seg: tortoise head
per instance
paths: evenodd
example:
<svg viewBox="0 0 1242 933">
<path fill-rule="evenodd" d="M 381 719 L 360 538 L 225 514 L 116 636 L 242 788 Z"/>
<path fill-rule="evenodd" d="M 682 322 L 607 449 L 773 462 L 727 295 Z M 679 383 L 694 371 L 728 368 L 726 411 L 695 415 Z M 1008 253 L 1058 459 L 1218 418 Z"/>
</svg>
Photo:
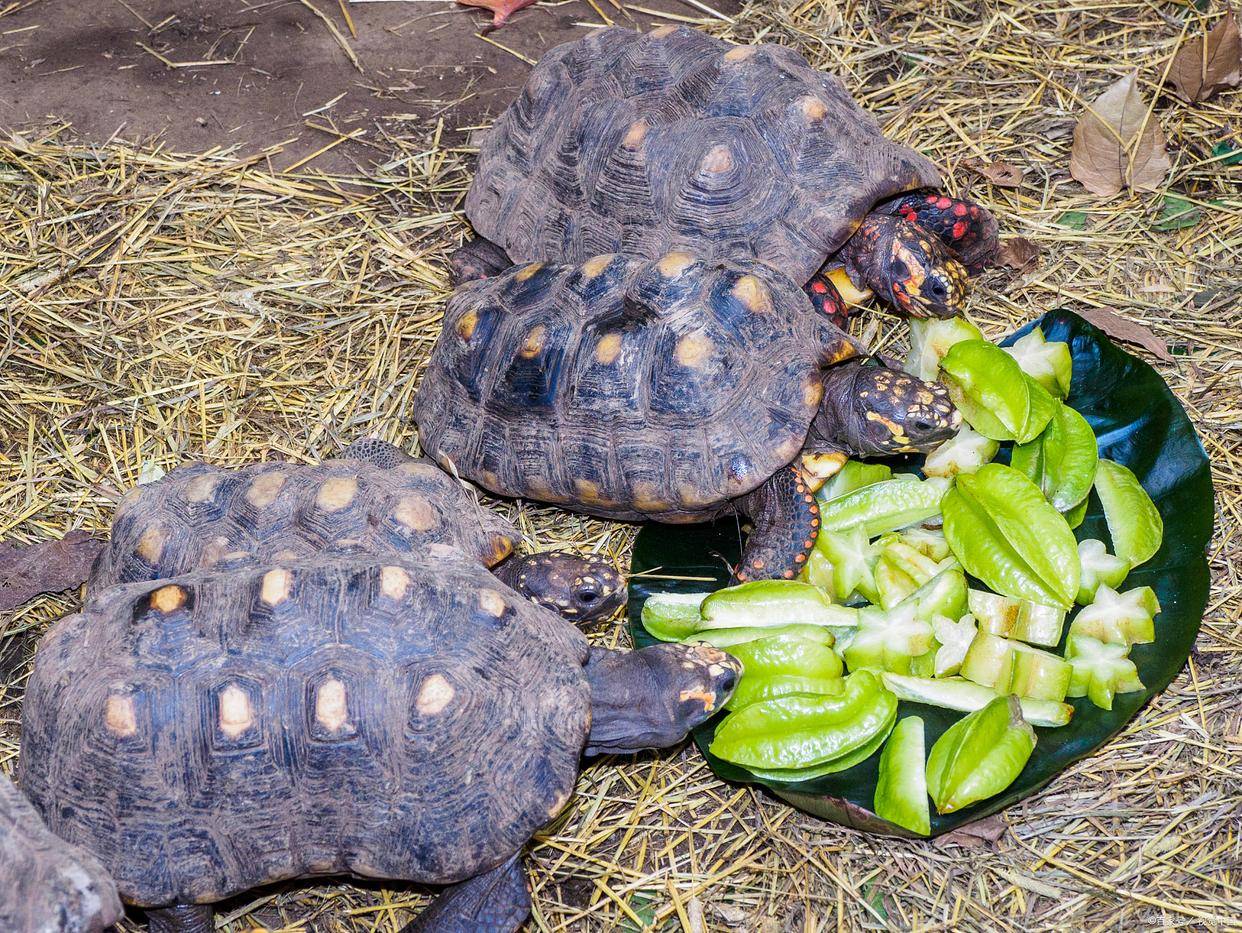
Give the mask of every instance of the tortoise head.
<svg viewBox="0 0 1242 933">
<path fill-rule="evenodd" d="M 843 254 L 850 276 L 868 285 L 897 314 L 909 317 L 954 317 L 964 311 L 969 289 L 968 272 L 940 240 L 918 225 L 900 217 L 871 213 L 848 242 Z"/>
<path fill-rule="evenodd" d="M 565 552 L 547 552 L 510 558 L 494 568 L 494 572 L 511 587 L 534 602 L 573 621 L 588 621 L 609 616 L 628 601 L 626 578 L 608 562 L 597 558 L 586 558 Z"/>
<path fill-rule="evenodd" d="M 813 450 L 820 446 L 842 450 L 853 457 L 870 457 L 930 450 L 954 435 L 961 427 L 961 416 L 942 385 L 925 381 L 872 360 L 852 360 L 829 368 L 824 375 L 825 394 L 811 430 L 808 447 Z"/>
</svg>

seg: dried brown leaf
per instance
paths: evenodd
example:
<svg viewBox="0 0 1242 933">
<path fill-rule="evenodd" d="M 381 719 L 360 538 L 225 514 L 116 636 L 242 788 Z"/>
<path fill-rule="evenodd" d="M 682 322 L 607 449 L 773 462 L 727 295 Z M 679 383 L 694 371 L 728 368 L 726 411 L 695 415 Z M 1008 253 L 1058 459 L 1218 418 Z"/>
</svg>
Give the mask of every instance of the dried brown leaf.
<svg viewBox="0 0 1242 933">
<path fill-rule="evenodd" d="M 504 25 L 511 14 L 533 4 L 536 0 L 456 0 L 463 5 L 485 8 L 493 12 L 493 18 L 492 25 L 498 27 Z"/>
<path fill-rule="evenodd" d="M 955 845 L 970 848 L 983 848 L 995 851 L 999 841 L 1007 830 L 1007 825 L 1000 815 L 994 815 L 966 825 L 936 838 L 933 843 L 940 848 Z"/>
<path fill-rule="evenodd" d="M 1116 82 L 1091 104 L 1075 126 L 1070 163 L 1070 174 L 1092 193 L 1105 196 L 1118 194 L 1125 185 L 1135 190 L 1156 190 L 1161 186 L 1171 166 L 1166 150 L 1165 137 L 1154 115 L 1150 115 L 1138 89 L 1136 71 Z"/>
<path fill-rule="evenodd" d="M 1161 360 L 1169 362 L 1174 360 L 1163 340 L 1142 324 L 1120 316 L 1110 310 L 1102 308 L 1087 308 L 1078 310 L 1079 315 L 1115 339 L 1143 347 Z"/>
<path fill-rule="evenodd" d="M 92 563 L 103 546 L 101 541 L 81 531 L 72 531 L 61 540 L 52 540 L 25 547 L 17 547 L 9 543 L 0 543 L 0 611 L 10 611 L 42 593 L 59 592 L 81 584 L 86 580 Z"/>
<path fill-rule="evenodd" d="M 1197 37 L 1187 42 L 1175 53 L 1167 76 L 1182 97 L 1190 102 L 1205 101 L 1222 89 L 1238 86 L 1242 79 L 1242 41 L 1234 14 L 1230 12 L 1204 36 Z"/>
<path fill-rule="evenodd" d="M 1022 168 L 1003 161 L 986 162 L 972 159 L 964 161 L 965 166 L 999 187 L 1014 188 L 1020 187 L 1025 173 Z"/>
<path fill-rule="evenodd" d="M 998 258 L 1001 264 L 1019 271 L 1027 271 L 1033 268 L 1038 264 L 1040 253 L 1039 247 L 1033 242 L 1023 237 L 1013 237 L 1003 241 L 1000 247 Z"/>
</svg>

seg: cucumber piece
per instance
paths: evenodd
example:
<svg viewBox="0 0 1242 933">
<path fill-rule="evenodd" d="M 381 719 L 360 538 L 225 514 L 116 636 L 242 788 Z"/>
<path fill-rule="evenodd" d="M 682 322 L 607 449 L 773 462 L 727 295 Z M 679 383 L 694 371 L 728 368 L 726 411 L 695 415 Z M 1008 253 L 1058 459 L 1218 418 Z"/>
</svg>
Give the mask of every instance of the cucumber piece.
<svg viewBox="0 0 1242 933">
<path fill-rule="evenodd" d="M 705 593 L 663 593 L 650 595 L 641 607 L 641 622 L 644 629 L 654 637 L 663 641 L 679 641 L 696 632 L 701 626 L 700 606 L 709 594 Z"/>
<path fill-rule="evenodd" d="M 901 700 L 968 712 L 981 709 L 999 695 L 996 691 L 960 678 L 933 679 L 913 677 L 886 672 L 880 674 L 885 686 Z M 1023 717 L 1030 723 L 1037 726 L 1056 727 L 1066 725 L 1073 716 L 1074 707 L 1066 703 L 1032 698 L 1019 698 Z"/>
<path fill-rule="evenodd" d="M 682 641 L 689 643 L 705 643 L 721 649 L 727 649 L 733 646 L 771 637 L 790 636 L 817 643 L 830 648 L 835 642 L 834 633 L 827 627 L 817 625 L 796 623 L 787 625 L 768 627 L 747 626 L 734 628 L 704 630 L 685 637 Z"/>
<path fill-rule="evenodd" d="M 809 624 L 845 627 L 857 624 L 857 611 L 833 604 L 819 588 L 807 583 L 790 580 L 759 580 L 716 591 L 703 600 L 700 610 L 702 619 L 699 630 L 741 627 L 769 627 L 793 624 Z"/>
<path fill-rule="evenodd" d="M 873 807 L 875 813 L 883 819 L 922 835 L 930 834 L 930 810 L 928 800 L 926 776 L 924 722 L 919 716 L 908 716 L 898 722 L 889 736 L 881 755 Z"/>
</svg>

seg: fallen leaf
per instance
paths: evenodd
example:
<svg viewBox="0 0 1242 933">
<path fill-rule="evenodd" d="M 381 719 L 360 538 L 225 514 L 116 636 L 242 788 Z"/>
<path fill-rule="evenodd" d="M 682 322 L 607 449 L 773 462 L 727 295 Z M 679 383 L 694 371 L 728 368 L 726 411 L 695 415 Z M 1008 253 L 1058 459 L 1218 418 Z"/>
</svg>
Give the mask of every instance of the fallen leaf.
<svg viewBox="0 0 1242 933">
<path fill-rule="evenodd" d="M 1110 310 L 1102 308 L 1083 308 L 1078 310 L 1079 315 L 1115 339 L 1143 347 L 1161 360 L 1170 362 L 1174 360 L 1163 340 L 1142 324 L 1120 316 Z"/>
<path fill-rule="evenodd" d="M 1198 205 L 1184 198 L 1170 194 L 1165 196 L 1160 214 L 1153 224 L 1153 229 L 1160 231 L 1169 231 L 1196 226 L 1202 217 L 1202 213 Z"/>
<path fill-rule="evenodd" d="M 1150 114 L 1136 85 L 1137 71 L 1116 82 L 1091 104 L 1074 129 L 1070 166 L 1070 174 L 1095 195 L 1110 196 L 1119 193 L 1125 185 L 1136 190 L 1157 190 L 1172 166 L 1166 151 L 1165 137 L 1154 114 Z"/>
<path fill-rule="evenodd" d="M 1185 43 L 1174 55 L 1168 71 L 1168 80 L 1173 83 L 1180 95 L 1189 102 L 1205 101 L 1224 88 L 1238 86 L 1242 79 L 1242 42 L 1234 15 L 1230 12 L 1204 36 L 1199 36 Z"/>
<path fill-rule="evenodd" d="M 1242 163 L 1242 150 L 1232 144 L 1232 142 L 1225 140 L 1214 145 L 1211 151 L 1213 158 L 1219 159 L 1222 165 L 1229 166 L 1233 166 Z"/>
<path fill-rule="evenodd" d="M 968 169 L 977 173 L 998 187 L 1013 188 L 1020 187 L 1025 173 L 1023 169 L 1006 162 L 1000 161 L 985 162 L 971 159 L 963 163 Z"/>
<path fill-rule="evenodd" d="M 1066 228 L 1080 230 L 1084 230 L 1089 216 L 1084 212 L 1078 211 L 1065 211 L 1055 221 L 1058 225 Z"/>
<path fill-rule="evenodd" d="M 973 822 L 936 838 L 933 843 L 940 848 L 955 845 L 970 848 L 986 848 L 995 851 L 997 843 L 1007 830 L 1007 825 L 999 814 Z"/>
<path fill-rule="evenodd" d="M 999 263 L 1019 271 L 1027 271 L 1038 264 L 1040 252 L 1039 246 L 1024 237 L 1014 237 L 1002 241 L 999 252 Z"/>
<path fill-rule="evenodd" d="M 72 531 L 62 539 L 46 541 L 25 547 L 19 547 L 6 542 L 0 543 L 0 612 L 12 610 L 39 594 L 51 592 L 60 592 L 79 585 L 86 580 L 92 563 L 103 546 L 101 541 L 81 531 Z"/>
<path fill-rule="evenodd" d="M 492 25 L 498 27 L 504 25 L 511 14 L 533 4 L 536 0 L 456 0 L 463 5 L 485 8 L 493 12 L 493 18 Z"/>
</svg>

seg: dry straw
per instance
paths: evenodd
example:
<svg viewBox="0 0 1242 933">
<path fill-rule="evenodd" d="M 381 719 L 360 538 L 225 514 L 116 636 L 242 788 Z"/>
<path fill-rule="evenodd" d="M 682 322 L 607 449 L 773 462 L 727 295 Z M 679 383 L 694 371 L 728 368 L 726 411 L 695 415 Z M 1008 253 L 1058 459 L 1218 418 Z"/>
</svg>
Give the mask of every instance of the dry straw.
<svg viewBox="0 0 1242 933">
<path fill-rule="evenodd" d="M 1237 168 L 1211 147 L 1239 136 L 1239 91 L 1191 107 L 1153 86 L 1184 28 L 1192 35 L 1213 21 L 1189 7 L 1113 0 L 830 2 L 754 3 L 730 22 L 691 3 L 686 14 L 732 40 L 781 42 L 842 77 L 894 136 L 916 145 L 948 169 L 954 186 L 996 210 L 1006 233 L 1037 242 L 1044 260 L 1032 273 L 988 273 L 973 309 L 992 335 L 1051 307 L 1109 308 L 1145 322 L 1176 350 L 1176 361 L 1160 368 L 1193 416 L 1212 461 L 1220 512 L 1210 553 L 1215 587 L 1191 666 L 1118 740 L 991 825 L 993 841 L 892 842 L 853 834 L 795 812 L 772 798 L 717 781 L 693 751 L 592 764 L 566 814 L 536 842 L 531 859 L 535 930 L 819 931 L 839 928 L 1034 929 L 1237 928 L 1242 890 L 1242 715 L 1239 704 L 1242 369 L 1242 215 Z M 366 176 L 272 175 L 265 159 L 218 151 L 195 157 L 121 144 L 84 149 L 68 127 L 48 127 L 0 145 L 0 537 L 31 540 L 105 527 L 120 491 L 193 455 L 231 464 L 266 458 L 315 459 L 363 432 L 410 443 L 409 402 L 436 334 L 445 294 L 445 255 L 466 229 L 457 210 L 471 170 L 470 152 L 439 146 L 443 124 L 382 141 L 392 157 Z M 1072 120 L 1101 89 L 1136 66 L 1175 155 L 1168 187 L 1198 205 L 1204 219 L 1185 229 L 1157 231 L 1162 195 L 1096 199 L 1066 177 Z M 283 885 L 222 906 L 225 929 L 397 930 L 425 895 L 378 884 Z M 45 597 L 0 620 L 0 767 L 11 769 L 18 751 L 20 696 L 35 638 L 77 599 Z M 514 514 L 537 547 L 567 546 L 625 559 L 633 530 L 529 506 L 499 505 Z M 966 170 L 966 160 L 1003 160 L 1026 171 L 1021 189 L 996 189 Z M 871 313 L 856 326 L 878 345 L 900 342 L 903 328 Z M 609 644 L 626 641 L 616 625 L 592 633 Z"/>
</svg>

